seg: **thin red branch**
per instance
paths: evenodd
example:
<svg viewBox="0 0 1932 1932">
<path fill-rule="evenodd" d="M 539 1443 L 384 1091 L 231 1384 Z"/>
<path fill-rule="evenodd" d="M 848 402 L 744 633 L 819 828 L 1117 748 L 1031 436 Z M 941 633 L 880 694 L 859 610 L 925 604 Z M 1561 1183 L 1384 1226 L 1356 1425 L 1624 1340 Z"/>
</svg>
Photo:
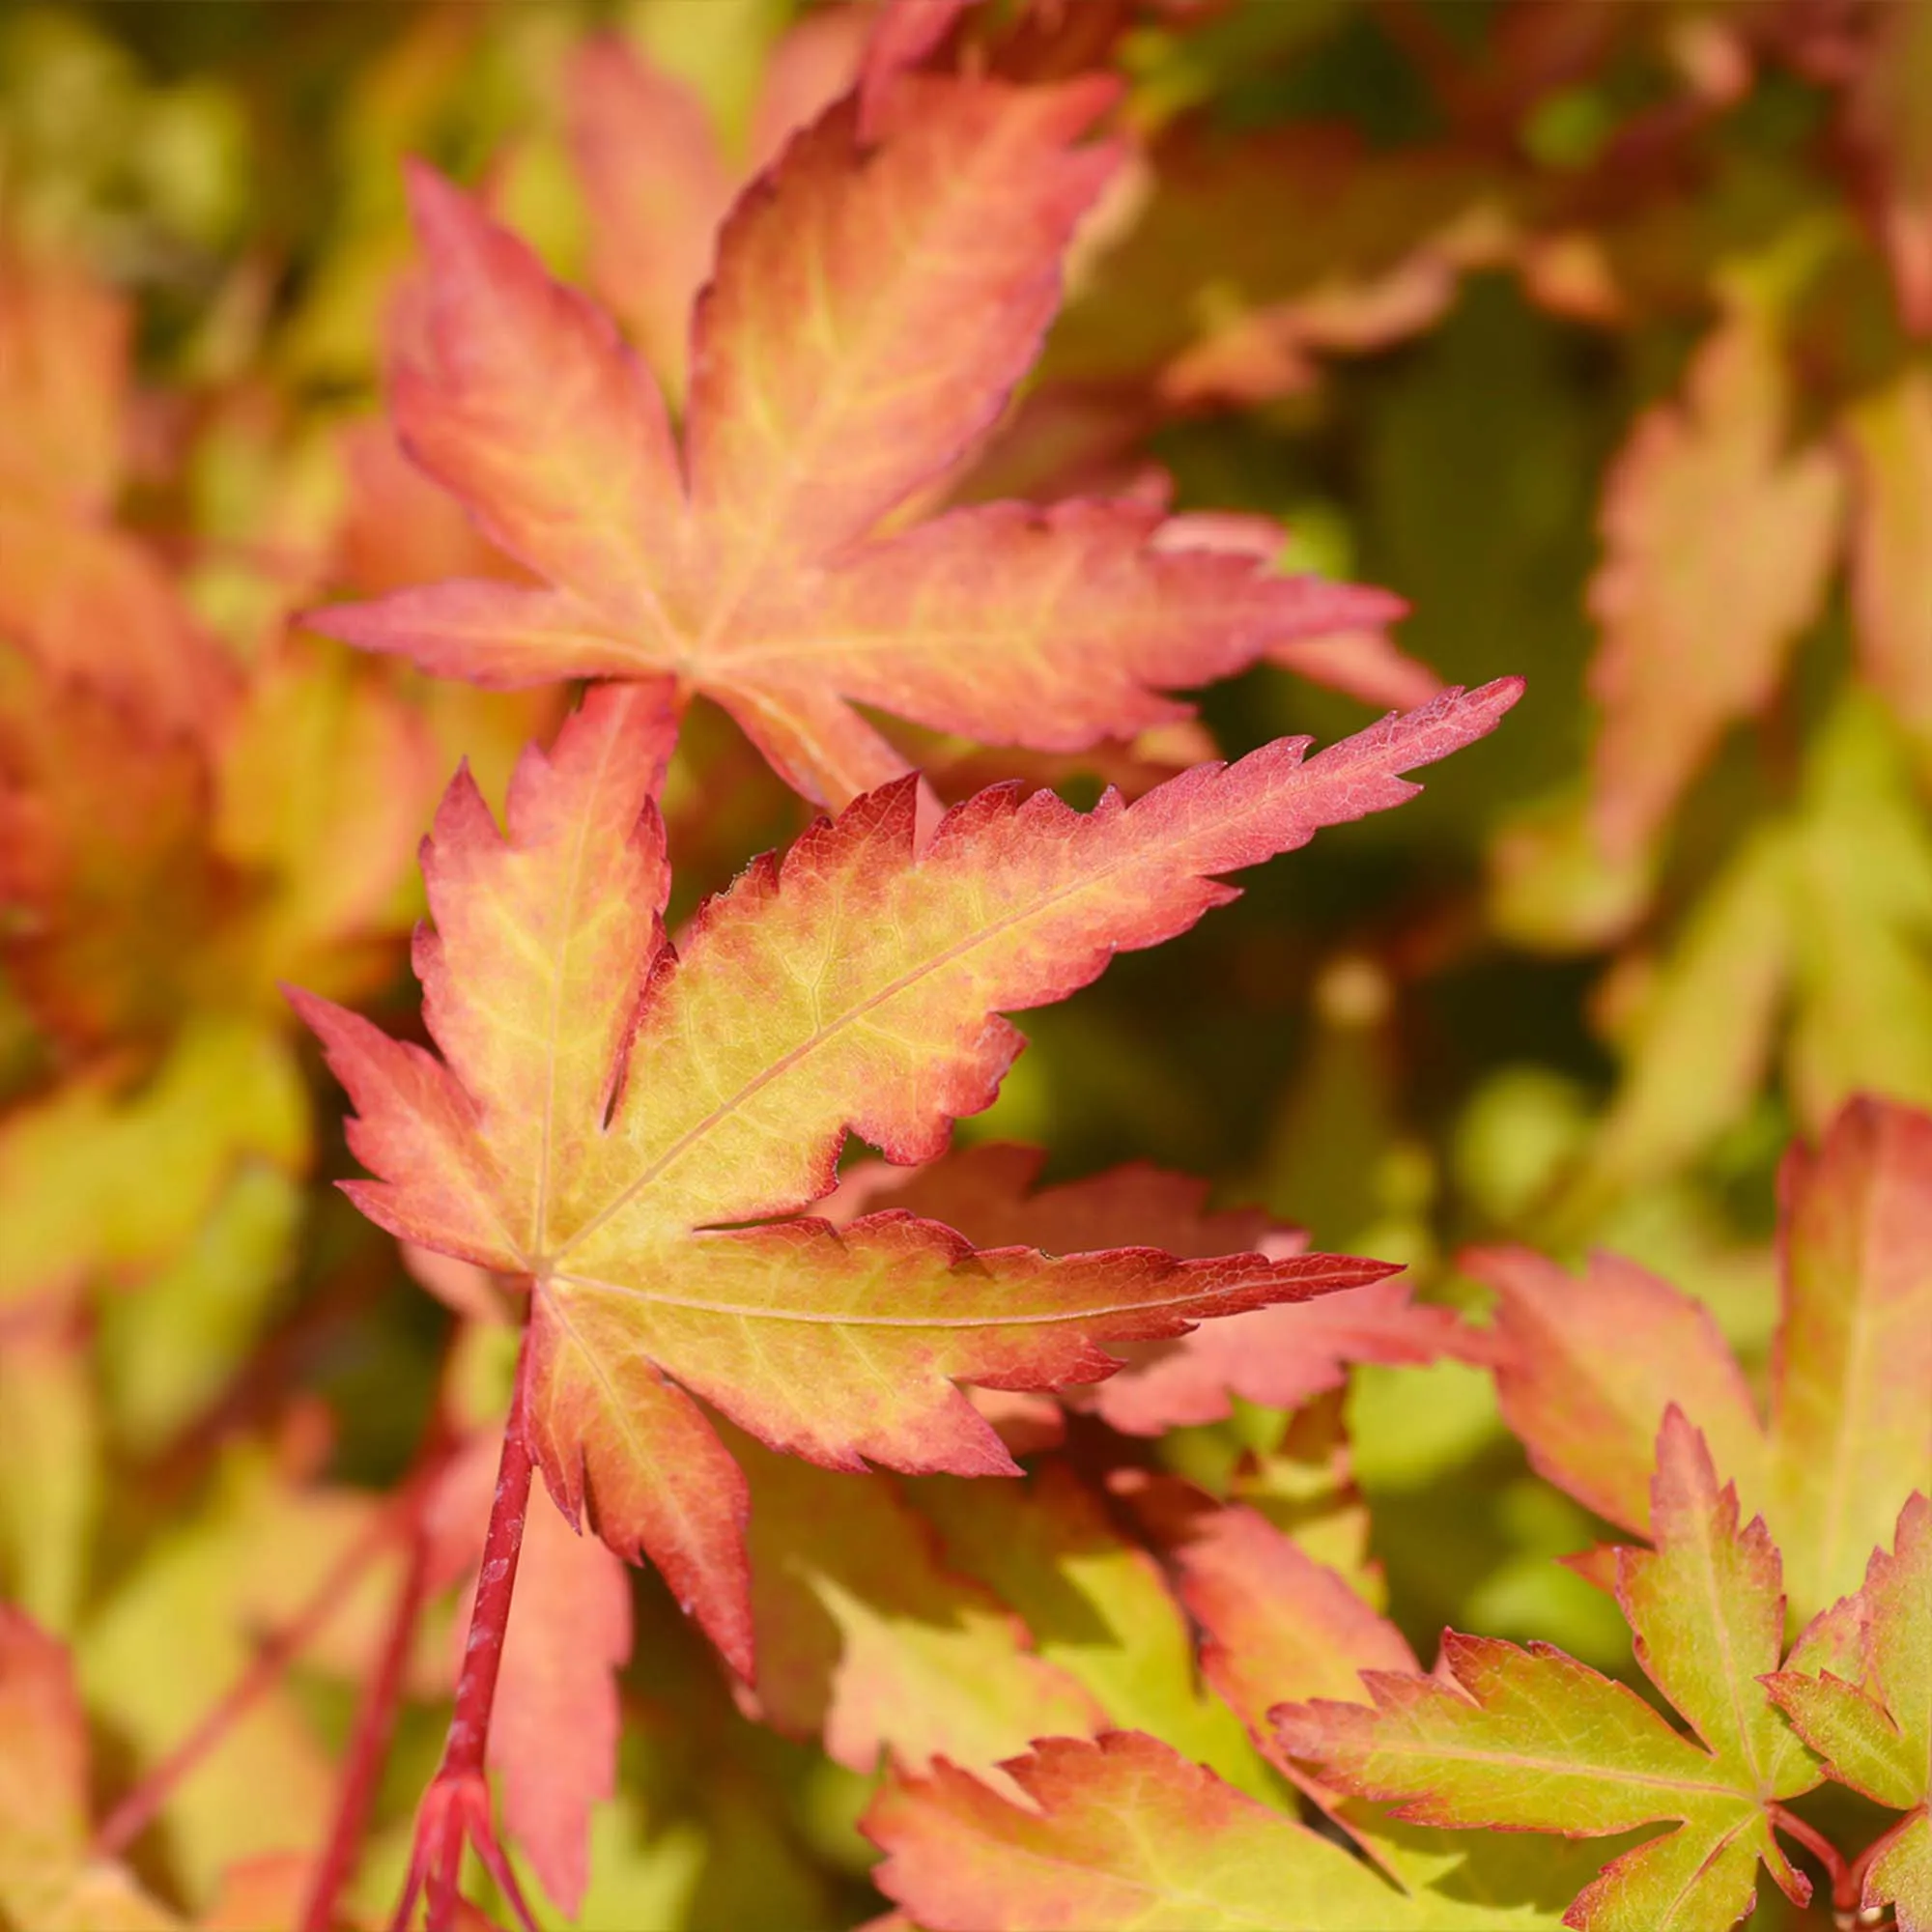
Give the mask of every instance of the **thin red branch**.
<svg viewBox="0 0 1932 1932">
<path fill-rule="evenodd" d="M 95 1834 L 94 1851 L 100 1858 L 118 1858 L 147 1829 L 183 1780 L 319 1634 L 363 1573 L 396 1536 L 417 1500 L 413 1492 L 397 1498 L 344 1553 L 296 1617 L 265 1641 L 250 1664 L 188 1735 L 122 1799 Z"/>
<path fill-rule="evenodd" d="M 430 1544 L 420 1509 L 412 1520 L 408 1554 L 382 1656 L 359 1704 L 329 1834 L 314 1876 L 300 1924 L 302 1932 L 329 1932 L 338 1897 L 353 1877 L 393 1730 L 404 1674 L 427 1593 Z"/>
<path fill-rule="evenodd" d="M 404 1890 L 392 1921 L 392 1932 L 405 1932 L 419 1895 L 427 1897 L 427 1932 L 454 1932 L 464 1847 L 471 1844 L 527 1932 L 538 1930 L 495 1832 L 486 1769 L 487 1741 L 529 1502 L 533 1468 L 526 1429 L 526 1386 L 530 1365 L 527 1328 L 519 1355 L 467 1643 L 442 1761 L 423 1800 Z"/>
</svg>

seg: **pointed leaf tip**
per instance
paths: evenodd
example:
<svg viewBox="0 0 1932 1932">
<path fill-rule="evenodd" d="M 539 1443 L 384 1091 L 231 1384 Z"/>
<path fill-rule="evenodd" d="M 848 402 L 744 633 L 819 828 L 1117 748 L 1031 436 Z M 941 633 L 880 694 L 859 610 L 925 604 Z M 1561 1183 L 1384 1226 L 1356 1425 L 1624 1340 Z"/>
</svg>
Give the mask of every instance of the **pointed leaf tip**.
<svg viewBox="0 0 1932 1932">
<path fill-rule="evenodd" d="M 1509 679 L 1476 693 L 1452 693 L 1305 758 L 1302 741 L 1281 740 L 1233 766 L 1202 765 L 1137 800 L 1080 813 L 1049 791 L 984 793 L 956 808 L 923 853 L 913 848 L 916 782 L 907 777 L 862 797 L 699 909 L 676 962 L 662 951 L 667 867 L 650 793 L 658 752 L 630 714 L 650 700 L 639 688 L 600 687 L 547 752 L 524 759 L 501 831 L 469 785 L 452 785 L 424 867 L 434 923 L 416 951 L 436 1056 L 323 1001 L 301 1005 L 355 1105 L 351 1149 L 377 1178 L 355 1190 L 365 1212 L 406 1237 L 532 1283 L 531 1435 L 554 1493 L 628 1556 L 645 1549 L 737 1663 L 744 1622 L 744 1478 L 697 1404 L 703 1402 L 773 1447 L 833 1467 L 978 1474 L 1010 1471 L 1012 1461 L 961 1385 L 1041 1391 L 1100 1380 L 1120 1365 L 1106 1344 L 1179 1338 L 1196 1322 L 1374 1280 L 1382 1264 L 1302 1255 L 1182 1259 L 1148 1246 L 1047 1256 L 1022 1246 L 974 1252 L 952 1230 L 901 1213 L 870 1216 L 840 1230 L 797 1215 L 830 1191 L 849 1133 L 904 1161 L 937 1153 L 956 1118 L 987 1105 L 1021 1041 L 1003 1013 L 1054 1002 L 1096 977 L 1118 952 L 1159 944 L 1233 895 L 1218 878 L 1414 795 L 1401 776 L 1487 731 L 1519 688 Z"/>
</svg>

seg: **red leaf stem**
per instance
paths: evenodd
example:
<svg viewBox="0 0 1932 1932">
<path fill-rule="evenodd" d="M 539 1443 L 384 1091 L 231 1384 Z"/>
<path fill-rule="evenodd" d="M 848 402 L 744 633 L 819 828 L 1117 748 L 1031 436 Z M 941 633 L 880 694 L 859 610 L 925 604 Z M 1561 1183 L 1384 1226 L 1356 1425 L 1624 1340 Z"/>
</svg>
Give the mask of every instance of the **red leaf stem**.
<svg viewBox="0 0 1932 1932">
<path fill-rule="evenodd" d="M 471 1843 L 527 1932 L 536 1932 L 535 1922 L 495 1833 L 485 1761 L 487 1741 L 529 1503 L 533 1464 L 526 1429 L 526 1396 L 531 1355 L 526 1328 L 520 1351 L 467 1643 L 442 1761 L 422 1802 L 404 1891 L 391 1923 L 393 1932 L 407 1927 L 418 1896 L 427 1892 L 427 1932 L 454 1932 L 464 1846 Z"/>
<path fill-rule="evenodd" d="M 1766 1807 L 1768 1816 L 1775 1827 L 1804 1846 L 1823 1866 L 1832 1884 L 1834 1907 L 1841 1911 L 1856 1903 L 1857 1888 L 1852 1869 L 1837 1849 L 1816 1830 L 1780 1804 L 1772 1804 Z"/>
</svg>

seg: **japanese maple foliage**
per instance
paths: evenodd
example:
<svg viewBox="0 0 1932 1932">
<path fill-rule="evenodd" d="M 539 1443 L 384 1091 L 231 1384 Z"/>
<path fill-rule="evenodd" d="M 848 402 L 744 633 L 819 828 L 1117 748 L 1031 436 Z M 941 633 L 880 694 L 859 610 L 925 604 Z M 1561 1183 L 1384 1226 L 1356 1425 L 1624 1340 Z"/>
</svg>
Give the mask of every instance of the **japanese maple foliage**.
<svg viewBox="0 0 1932 1932">
<path fill-rule="evenodd" d="M 1284 6 L 1269 0 L 568 0 L 544 8 L 200 9 L 45 5 L 0 26 L 0 1932 L 798 1927 L 1548 1932 L 1563 1927 L 1932 1932 L 1932 387 L 1925 9 L 1800 0 Z"/>
<path fill-rule="evenodd" d="M 1617 1552 L 1617 1594 L 1646 1675 L 1694 1729 L 1688 1740 L 1630 1690 L 1543 1644 L 1525 1650 L 1492 1639 L 1448 1635 L 1437 1678 L 1367 1675 L 1375 1708 L 1316 1703 L 1278 1714 L 1283 1746 L 1347 1791 L 1401 1804 L 1395 1816 L 1429 1823 L 1609 1835 L 1662 1819 L 1681 1820 L 1681 1828 L 1620 1857 L 1577 1897 L 1565 1921 L 1580 1928 L 1729 1924 L 1751 1909 L 1758 1862 L 1800 1904 L 1811 1889 L 1775 1839 L 1779 1803 L 1810 1788 L 1821 1776 L 1815 1761 L 1765 1699 L 1756 1679 L 1776 1668 L 1782 1650 L 1783 1603 L 1779 1558 L 1760 1520 L 1740 1531 L 1736 1490 L 1719 1487 L 1704 1441 L 1672 1407 L 1661 1431 L 1652 1509 L 1656 1549 Z"/>
<path fill-rule="evenodd" d="M 419 168 L 411 188 L 429 270 L 428 354 L 397 370 L 393 406 L 404 445 L 545 588 L 463 580 L 313 615 L 330 635 L 495 686 L 587 675 L 637 679 L 654 711 L 673 720 L 694 691 L 718 698 L 796 787 L 839 805 L 906 769 L 854 702 L 990 742 L 1072 750 L 1187 715 L 1163 690 L 1211 681 L 1298 639 L 1361 630 L 1400 613 L 1384 594 L 1270 573 L 1251 556 L 1207 547 L 1139 498 L 968 505 L 895 528 L 910 501 L 940 489 L 998 415 L 1053 314 L 1065 246 L 1119 161 L 1111 147 L 1078 141 L 1114 94 L 1098 76 L 1038 87 L 876 72 L 863 132 L 856 97 L 832 106 L 734 205 L 693 323 L 690 391 L 679 444 L 658 384 L 592 301 L 548 276 L 530 250 L 445 182 Z"/>
<path fill-rule="evenodd" d="M 860 801 L 704 908 L 677 957 L 661 925 L 669 880 L 653 799 L 665 750 L 643 699 L 621 686 L 595 691 L 548 756 L 528 754 L 513 782 L 506 838 L 465 776 L 447 794 L 424 856 L 435 930 L 417 942 L 427 1021 L 444 1059 L 391 1041 L 346 1009 L 298 995 L 357 1107 L 351 1144 L 380 1179 L 348 1184 L 358 1205 L 396 1234 L 530 1284 L 528 1425 L 554 1494 L 573 1519 L 585 1506 L 613 1548 L 648 1552 L 740 1672 L 753 1671 L 742 1539 L 744 1483 L 689 1395 L 697 1394 L 765 1441 L 831 1466 L 992 1473 L 1014 1465 L 953 1381 L 1022 1390 L 1097 1379 L 1115 1364 L 1095 1344 L 1177 1335 L 1193 1320 L 1364 1283 L 1387 1268 L 1316 1254 L 1184 1262 L 1148 1248 L 1052 1258 L 1019 1248 L 974 1251 L 944 1225 L 888 1211 L 845 1226 L 784 1220 L 828 1192 L 848 1131 L 904 1161 L 935 1153 L 952 1119 L 984 1106 L 1020 1041 L 996 1013 L 1059 999 L 1095 976 L 1116 950 L 1158 944 L 1231 895 L 1212 875 L 1305 843 L 1320 827 L 1398 804 L 1414 789 L 1397 777 L 1490 730 L 1519 691 L 1505 680 L 1468 696 L 1458 692 L 1306 759 L 1306 741 L 1281 741 L 1228 768 L 1204 766 L 1126 807 L 1111 797 L 1084 818 L 1049 793 L 986 792 L 948 814 L 923 853 L 913 850 L 913 791 L 903 783 Z"/>
<path fill-rule="evenodd" d="M 1356 1861 L 1142 1732 L 1045 1743 L 1003 1767 L 1029 1801 L 1025 1808 L 950 1765 L 887 1787 L 867 1824 L 889 1857 L 879 1881 L 920 1922 L 943 1926 L 1416 1926 L 1726 1927 L 1751 1909 L 1758 1863 L 1801 1905 L 1811 1892 L 1776 1834 L 1817 1852 L 1822 1842 L 1786 1805 L 1830 1773 L 1908 1813 L 1853 1872 L 1837 1864 L 1838 1896 L 1899 1904 L 1901 1925 L 1922 1923 L 1922 1497 L 1908 1506 L 1895 1556 L 1878 1552 L 1865 1592 L 1819 1620 L 1792 1651 L 1785 1669 L 1778 1557 L 1759 1520 L 1740 1530 L 1735 1489 L 1719 1487 L 1702 1439 L 1673 1408 L 1660 1434 L 1653 1550 L 1619 1550 L 1616 1587 L 1644 1672 L 1693 1730 L 1688 1738 L 1633 1691 L 1548 1646 L 1447 1634 L 1436 1672 L 1419 1675 L 1403 1639 L 1342 1583 L 1254 1515 L 1169 1486 L 1143 1497 L 1156 1544 L 1176 1561 L 1180 1597 L 1203 1630 L 1202 1666 L 1209 1681 L 1367 1858 Z M 1610 1837 L 1664 1820 L 1676 1829 L 1620 1854 L 1592 1879 L 1588 1848 L 1469 1837 L 1471 1830 Z M 1450 1829 L 1440 1859 L 1411 1824 Z M 1820 1664 L 1863 1674 L 1863 1690 Z"/>
<path fill-rule="evenodd" d="M 1230 1414 L 1233 1398 L 1292 1408 L 1343 1381 L 1350 1360 L 1424 1363 L 1445 1353 L 1483 1350 L 1483 1342 L 1445 1308 L 1414 1303 L 1408 1282 L 1388 1279 L 1227 1318 L 1174 1340 L 1122 1344 L 1122 1370 L 1093 1385 L 1072 1384 L 1059 1392 L 1063 1405 L 1097 1413 L 1124 1434 L 1153 1435 L 1173 1427 L 1215 1421 Z M 1064 1253 L 1137 1238 L 1182 1257 L 1203 1257 L 1246 1248 L 1283 1259 L 1306 1247 L 1302 1232 L 1276 1227 L 1256 1210 L 1205 1211 L 1206 1188 L 1198 1180 L 1140 1164 L 1041 1189 L 1033 1186 L 1045 1155 L 1042 1150 L 980 1142 L 908 1174 L 880 1165 L 842 1176 L 834 1216 L 842 1221 L 863 1208 L 888 1205 L 947 1223 L 981 1246 L 1019 1244 Z M 1059 1438 L 1059 1418 L 1030 1410 L 1032 1436 Z"/>
<path fill-rule="evenodd" d="M 877 1880 L 920 1923 L 943 1927 L 1255 1927 L 1293 1923 L 1367 1932 L 1378 1928 L 1551 1927 L 1593 1865 L 1574 1848 L 1520 1838 L 1458 1836 L 1436 1857 L 1428 1837 L 1317 1783 L 1284 1754 L 1271 1714 L 1287 1698 L 1365 1696 L 1358 1672 L 1412 1670 L 1415 1660 L 1405 1639 L 1340 1577 L 1254 1512 L 1161 1479 L 1124 1486 L 1154 1548 L 1171 1566 L 1176 1596 L 1200 1633 L 1200 1669 L 1223 1703 L 1240 1717 L 1256 1743 L 1321 1806 L 1334 1830 L 1318 1835 L 1282 1805 L 1282 1786 L 1249 1778 L 1236 1789 L 1225 1756 L 1215 1770 L 1174 1747 L 1175 1728 L 1118 1730 L 1094 1740 L 1052 1739 L 1001 1768 L 1027 1803 L 951 1763 L 888 1782 L 867 1816 L 866 1830 L 888 1855 Z M 1369 1855 L 1351 1857 L 1339 1834 Z"/>
<path fill-rule="evenodd" d="M 1499 1291 L 1497 1382 L 1505 1415 L 1542 1471 L 1605 1518 L 1640 1530 L 1648 1520 L 1645 1437 L 1673 1402 L 1697 1423 L 1750 1507 L 1763 1511 L 1784 1551 L 1797 1605 L 1809 1614 L 1852 1587 L 1910 1492 L 1932 1489 L 1932 1413 L 1918 1396 L 1932 1381 L 1932 1120 L 1910 1110 L 1861 1100 L 1840 1114 L 1817 1150 L 1791 1149 L 1781 1176 L 1782 1314 L 1775 1355 L 1769 1427 L 1764 1426 L 1735 1359 L 1705 1310 L 1662 1280 L 1609 1254 L 1593 1258 L 1584 1293 L 1551 1263 L 1522 1251 L 1487 1251 L 1465 1258 L 1472 1271 Z"/>
<path fill-rule="evenodd" d="M 1901 1511 L 1892 1548 L 1873 1551 L 1862 1590 L 1822 1615 L 1795 1648 L 1785 1669 L 1761 1680 L 1802 1739 L 1821 1757 L 1826 1775 L 1905 1816 L 1864 1855 L 1858 1902 L 1866 1911 L 1890 1904 L 1904 1932 L 1932 1924 L 1932 1659 L 1925 1638 L 1932 1622 L 1932 1502 L 1917 1492 Z"/>
</svg>

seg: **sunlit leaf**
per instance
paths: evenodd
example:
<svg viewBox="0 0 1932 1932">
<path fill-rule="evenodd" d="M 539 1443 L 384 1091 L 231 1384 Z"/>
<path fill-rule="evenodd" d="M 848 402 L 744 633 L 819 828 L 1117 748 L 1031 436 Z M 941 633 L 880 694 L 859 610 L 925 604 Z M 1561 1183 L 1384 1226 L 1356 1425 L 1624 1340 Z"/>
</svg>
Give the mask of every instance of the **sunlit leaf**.
<svg viewBox="0 0 1932 1932">
<path fill-rule="evenodd" d="M 1806 1744 L 1823 1758 L 1826 1774 L 1887 1806 L 1906 1812 L 1866 1866 L 1861 1904 L 1868 1910 L 1891 1904 L 1902 1932 L 1917 1932 L 1932 1920 L 1932 1827 L 1926 1814 L 1932 1799 L 1932 1509 L 1923 1493 L 1914 1493 L 1900 1516 L 1892 1548 L 1873 1551 L 1862 1590 L 1820 1622 L 1849 1614 L 1856 1625 L 1855 1656 L 1827 1655 L 1814 1676 L 1823 1647 L 1807 1631 L 1785 1670 L 1764 1678 L 1766 1688 Z"/>
<path fill-rule="evenodd" d="M 1610 1255 L 1596 1256 L 1581 1282 L 1527 1250 L 1491 1250 L 1468 1257 L 1470 1270 L 1500 1291 L 1498 1383 L 1505 1414 L 1541 1471 L 1591 1508 L 1636 1530 L 1648 1523 L 1641 1443 L 1669 1405 L 1681 1406 L 1727 1461 L 1749 1506 L 1765 1515 L 1782 1550 L 1794 1605 L 1809 1613 L 1857 1583 L 1866 1553 L 1885 1537 L 1907 1494 L 1932 1486 L 1932 1417 L 1917 1396 L 1932 1378 L 1932 1267 L 1925 1230 L 1932 1194 L 1932 1121 L 1914 1111 L 1866 1098 L 1843 1108 L 1814 1152 L 1797 1146 L 1787 1157 L 1781 1191 L 1782 1311 L 1776 1344 L 1770 1422 L 1763 1426 L 1739 1368 L 1709 1312 L 1666 1282 Z"/>
<path fill-rule="evenodd" d="M 1320 1926 L 1326 1932 L 1555 1932 L 1561 1901 L 1520 1857 L 1513 1884 L 1504 1860 L 1491 1861 L 1486 1885 L 1461 1886 L 1453 1860 L 1443 1888 L 1407 1891 L 1327 1838 L 1245 1796 L 1142 1732 L 1114 1732 L 1096 1742 L 1050 1739 L 1005 1768 L 1027 1795 L 1024 1809 L 966 1775 L 941 1764 L 928 1778 L 888 1784 L 867 1816 L 866 1830 L 888 1854 L 874 1880 L 922 1926 L 952 1932 L 1275 1932 L 1284 1925 Z"/>
<path fill-rule="evenodd" d="M 916 76 L 888 91 L 875 142 L 855 132 L 851 103 L 833 108 L 732 211 L 695 327 L 691 392 L 681 460 L 657 387 L 591 302 L 549 279 L 526 248 L 439 178 L 416 176 L 415 210 L 431 267 L 431 349 L 398 380 L 395 405 L 402 438 L 417 461 L 472 507 L 487 533 L 548 583 L 528 591 L 467 580 L 323 612 L 315 621 L 354 643 L 409 654 L 427 668 L 505 686 L 582 674 L 633 678 L 666 711 L 694 688 L 719 698 L 795 786 L 838 804 L 902 771 L 901 758 L 849 706 L 857 701 L 980 740 L 1073 749 L 1186 714 L 1162 689 L 1203 683 L 1253 661 L 1268 644 L 1378 621 L 1397 608 L 1381 595 L 1270 575 L 1247 555 L 1156 545 L 1160 515 L 1131 500 L 973 505 L 867 543 L 883 517 L 945 473 L 995 416 L 1034 352 L 1058 297 L 1060 254 L 1114 161 L 1105 147 L 1073 145 L 1112 92 L 1097 77 L 1031 89 Z"/>
<path fill-rule="evenodd" d="M 1342 1789 L 1401 1804 L 1396 1816 L 1419 1823 L 1607 1835 L 1663 1820 L 1679 1827 L 1616 1859 L 1577 1898 L 1565 1922 L 1580 1928 L 1700 1928 L 1730 1923 L 1751 1908 L 1759 1861 L 1800 1905 L 1811 1889 L 1776 1845 L 1769 1804 L 1809 1789 L 1820 1776 L 1810 1756 L 1783 1725 L 1754 1680 L 1781 1659 L 1783 1607 L 1779 1560 L 1760 1519 L 1740 1531 L 1736 1489 L 1719 1489 L 1703 1440 L 1675 1408 L 1663 1420 L 1652 1511 L 1656 1551 L 1620 1550 L 1616 1584 L 1644 1673 L 1695 1732 L 1686 1738 L 1632 1691 L 1542 1643 L 1520 1648 L 1496 1639 L 1447 1634 L 1437 1676 L 1367 1674 L 1375 1707 L 1326 1701 L 1291 1707 L 1278 1714 L 1283 1746 Z"/>
<path fill-rule="evenodd" d="M 1413 789 L 1393 776 L 1482 735 L 1517 695 L 1508 681 L 1381 724 L 1303 763 L 1303 745 L 1282 740 L 1230 769 L 1203 766 L 1125 808 L 1113 798 L 1084 818 L 1048 793 L 987 792 L 953 811 L 915 858 L 911 785 L 875 793 L 707 906 L 677 962 L 664 947 L 661 910 L 668 882 L 652 797 L 663 757 L 623 687 L 596 692 L 547 758 L 531 753 L 513 782 L 507 840 L 466 778 L 451 786 L 425 859 L 436 931 L 419 948 L 428 1022 L 446 1059 L 394 1043 L 357 1017 L 305 995 L 299 1002 L 359 1106 L 351 1145 L 383 1179 L 348 1184 L 364 1210 L 398 1234 L 532 1284 L 532 1430 L 553 1492 L 574 1519 L 584 1504 L 620 1554 L 646 1549 L 741 1672 L 751 1671 L 741 1476 L 690 1397 L 698 1394 L 767 1443 L 831 1466 L 994 1473 L 1013 1464 L 954 1380 L 1031 1389 L 1102 1378 L 1115 1364 L 1097 1343 L 1182 1334 L 1189 1321 L 1378 1278 L 1384 1266 L 1315 1256 L 1181 1261 L 1145 1247 L 1057 1259 L 1010 1247 L 977 1254 L 950 1229 L 889 1212 L 845 1227 L 785 1219 L 827 1192 L 847 1131 L 906 1161 L 936 1154 L 954 1117 L 987 1104 L 1020 1042 L 997 1009 L 1048 1003 L 1096 976 L 1116 950 L 1154 944 L 1230 895 L 1210 875 L 1304 843 L 1322 823 L 1397 804 Z"/>
</svg>

